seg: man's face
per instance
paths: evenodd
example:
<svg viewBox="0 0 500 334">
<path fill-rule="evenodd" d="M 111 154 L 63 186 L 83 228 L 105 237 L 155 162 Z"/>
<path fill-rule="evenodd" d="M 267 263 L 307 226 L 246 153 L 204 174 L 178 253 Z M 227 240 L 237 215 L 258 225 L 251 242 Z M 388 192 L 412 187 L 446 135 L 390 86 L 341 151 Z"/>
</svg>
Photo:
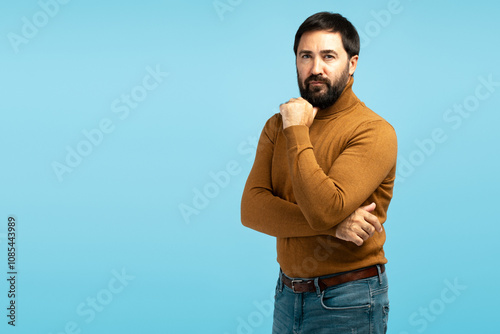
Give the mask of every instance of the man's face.
<svg viewBox="0 0 500 334">
<path fill-rule="evenodd" d="M 349 76 L 354 73 L 357 63 L 358 56 L 357 55 L 349 59 L 347 53 L 344 48 L 340 34 L 326 31 L 310 31 L 303 34 L 298 45 L 296 62 L 297 68 L 298 82 L 301 96 L 314 106 L 323 109 L 333 105 L 340 95 L 348 82 Z"/>
</svg>

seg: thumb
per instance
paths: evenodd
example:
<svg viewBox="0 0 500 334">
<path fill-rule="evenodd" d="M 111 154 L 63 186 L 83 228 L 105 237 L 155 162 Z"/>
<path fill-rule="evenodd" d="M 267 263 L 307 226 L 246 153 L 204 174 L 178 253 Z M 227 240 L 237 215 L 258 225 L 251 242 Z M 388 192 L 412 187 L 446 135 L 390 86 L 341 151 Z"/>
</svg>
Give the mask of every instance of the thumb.
<svg viewBox="0 0 500 334">
<path fill-rule="evenodd" d="M 362 207 L 362 209 L 368 212 L 371 212 L 375 210 L 376 206 L 376 205 L 373 201 L 372 203 L 366 206 Z"/>
<path fill-rule="evenodd" d="M 313 118 L 314 118 L 319 110 L 319 108 L 317 107 L 313 107 Z"/>
</svg>

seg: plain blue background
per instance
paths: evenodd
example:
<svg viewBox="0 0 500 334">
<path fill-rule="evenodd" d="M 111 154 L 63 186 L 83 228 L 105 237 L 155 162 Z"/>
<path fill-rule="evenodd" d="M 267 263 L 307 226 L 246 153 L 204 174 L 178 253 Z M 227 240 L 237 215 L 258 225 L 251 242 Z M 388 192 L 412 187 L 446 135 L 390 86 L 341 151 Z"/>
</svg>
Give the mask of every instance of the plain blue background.
<svg viewBox="0 0 500 334">
<path fill-rule="evenodd" d="M 296 29 L 307 16 L 323 10 L 343 13 L 364 37 L 354 87 L 355 94 L 396 128 L 399 142 L 398 181 L 386 224 L 391 307 L 389 333 L 491 333 L 498 310 L 498 217 L 499 153 L 500 49 L 498 42 L 500 5 L 493 1 L 265 1 L 261 0 L 179 1 L 70 1 L 50 9 L 52 17 L 42 12 L 46 0 L 28 0 L 0 4 L 0 71 L 1 88 L 0 151 L 3 157 L 0 178 L 0 278 L 0 328 L 3 333 L 270 333 L 272 318 L 269 308 L 278 272 L 274 239 L 241 226 L 239 208 L 242 190 L 253 161 L 256 140 L 266 120 L 278 111 L 278 104 L 298 95 L 292 44 Z M 9 214 L 18 219 L 17 327 L 7 325 L 6 232 Z M 88 155 L 58 179 L 53 164 L 64 164 L 69 151 L 79 147 Z M 113 128 L 88 147 L 84 133 L 97 129 L 103 120 Z M 166 73 L 152 91 L 140 88 L 150 69 Z M 142 100 L 126 116 L 122 96 L 135 93 Z M 212 176 L 230 168 L 230 179 L 216 186 Z M 12 34 L 24 39 L 23 32 L 29 37 L 17 46 Z M 463 116 L 453 110 L 454 105 L 465 105 Z M 116 279 L 117 272 L 126 274 L 125 284 Z M 37 21 L 36 32 L 24 26 Z M 190 214 L 183 216 L 180 209 L 190 207 Z M 211 195 L 202 201 L 198 191 Z M 97 300 L 94 312 L 90 301 Z M 449 291 L 449 284 L 460 287 Z M 484 86 L 484 80 L 496 83 Z"/>
</svg>

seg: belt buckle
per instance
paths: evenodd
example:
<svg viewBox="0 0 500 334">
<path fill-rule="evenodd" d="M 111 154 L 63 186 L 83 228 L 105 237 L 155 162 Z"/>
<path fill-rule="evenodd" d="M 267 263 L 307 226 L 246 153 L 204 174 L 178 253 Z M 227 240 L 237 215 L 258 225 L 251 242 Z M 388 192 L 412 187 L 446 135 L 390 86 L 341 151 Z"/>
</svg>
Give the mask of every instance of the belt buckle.
<svg viewBox="0 0 500 334">
<path fill-rule="evenodd" d="M 293 279 L 291 280 L 292 290 L 295 294 L 297 291 L 295 291 L 294 283 L 301 283 L 304 281 L 301 279 Z"/>
</svg>

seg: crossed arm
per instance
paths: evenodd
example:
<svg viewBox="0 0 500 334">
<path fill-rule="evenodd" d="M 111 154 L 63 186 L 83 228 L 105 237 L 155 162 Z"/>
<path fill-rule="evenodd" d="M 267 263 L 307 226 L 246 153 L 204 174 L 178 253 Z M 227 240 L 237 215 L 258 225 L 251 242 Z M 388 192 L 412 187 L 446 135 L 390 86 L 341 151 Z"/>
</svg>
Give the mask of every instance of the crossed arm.
<svg viewBox="0 0 500 334">
<path fill-rule="evenodd" d="M 270 130 L 277 127 L 267 124 L 260 138 L 254 165 L 247 181 L 243 195 L 241 212 L 243 224 L 260 232 L 280 238 L 295 237 L 304 237 L 320 235 L 330 235 L 360 245 L 376 231 L 381 231 L 382 227 L 376 216 L 370 214 L 375 208 L 375 203 L 358 208 L 383 180 L 388 171 L 370 177 L 374 180 L 364 184 L 353 182 L 356 173 L 347 166 L 362 155 L 366 156 L 365 148 L 355 145 L 340 156 L 327 175 L 316 162 L 308 136 L 308 128 L 312 123 L 315 113 L 305 100 L 295 99 L 287 104 L 298 105 L 306 111 L 301 114 L 306 116 L 305 120 L 291 119 L 282 106 L 281 111 L 288 147 L 288 159 L 293 187 L 297 205 L 273 194 L 271 174 L 275 134 Z M 349 194 L 351 189 L 356 189 L 354 198 Z M 318 209 L 318 199 L 322 209 Z M 359 191 L 360 186 L 364 191 Z"/>
</svg>

